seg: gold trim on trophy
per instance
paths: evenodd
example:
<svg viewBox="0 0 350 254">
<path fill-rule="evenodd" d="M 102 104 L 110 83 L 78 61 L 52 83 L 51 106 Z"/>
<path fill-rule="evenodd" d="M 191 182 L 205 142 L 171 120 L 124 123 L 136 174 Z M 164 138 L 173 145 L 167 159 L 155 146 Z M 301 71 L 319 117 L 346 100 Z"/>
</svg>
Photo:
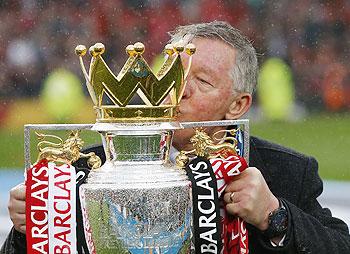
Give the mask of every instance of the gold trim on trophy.
<svg viewBox="0 0 350 254">
<path fill-rule="evenodd" d="M 189 161 L 189 156 L 199 156 L 204 157 L 208 159 L 216 158 L 220 157 L 223 158 L 227 157 L 227 153 L 236 154 L 237 139 L 234 137 L 237 131 L 238 130 L 221 130 L 214 133 L 213 138 L 219 142 L 219 144 L 215 144 L 211 137 L 201 128 L 195 128 L 195 133 L 190 139 L 191 144 L 193 145 L 194 149 L 187 151 L 180 151 L 176 158 L 176 165 L 180 168 L 184 168 Z M 229 134 L 233 136 L 226 135 L 220 139 L 215 136 L 221 133 Z M 233 143 L 229 143 L 230 140 Z"/>
<path fill-rule="evenodd" d="M 89 167 L 93 169 L 98 169 L 101 165 L 101 159 L 93 152 L 86 154 L 80 152 L 83 146 L 84 142 L 79 136 L 79 131 L 72 131 L 68 138 L 64 142 L 60 137 L 53 135 L 38 133 L 36 132 L 37 137 L 40 142 L 36 145 L 39 152 L 37 162 L 43 159 L 54 162 L 71 164 L 81 158 L 88 158 L 87 162 Z M 45 140 L 47 138 L 56 139 L 59 143 Z"/>
<path fill-rule="evenodd" d="M 89 93 L 92 99 L 97 115 L 97 122 L 130 122 L 153 121 L 171 121 L 176 114 L 176 110 L 184 92 L 185 82 L 192 60 L 192 56 L 195 52 L 196 48 L 193 44 L 188 44 L 184 47 L 181 42 L 174 45 L 170 44 L 166 45 L 164 50 L 165 54 L 165 60 L 159 71 L 155 75 L 143 57 L 145 47 L 140 41 L 132 45 L 126 46 L 126 52 L 129 57 L 121 70 L 117 76 L 112 72 L 103 59 L 102 55 L 105 51 L 105 46 L 101 43 L 97 43 L 89 48 L 89 52 L 92 57 L 89 72 L 86 71 L 82 58 L 86 54 L 87 50 L 84 45 L 78 45 L 75 50 L 76 53 L 79 57 L 81 66 Z M 189 65 L 185 71 L 182 64 L 180 54 L 184 51 L 190 56 Z M 145 105 L 129 105 L 130 99 L 137 93 Z M 106 95 L 113 104 L 109 105 L 104 104 L 103 99 Z M 164 99 L 169 96 L 169 101 Z"/>
</svg>

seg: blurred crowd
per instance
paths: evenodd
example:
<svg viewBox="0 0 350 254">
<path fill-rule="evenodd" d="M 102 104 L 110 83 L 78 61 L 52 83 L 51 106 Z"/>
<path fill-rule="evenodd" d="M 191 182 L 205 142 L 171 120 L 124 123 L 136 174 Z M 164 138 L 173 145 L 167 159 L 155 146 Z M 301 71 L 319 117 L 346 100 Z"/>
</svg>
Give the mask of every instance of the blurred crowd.
<svg viewBox="0 0 350 254">
<path fill-rule="evenodd" d="M 326 109 L 336 111 L 348 110 L 350 106 L 350 63 L 349 54 L 350 28 L 350 0 L 275 0 L 271 1 L 255 0 L 96 0 L 55 0 L 0 0 L 0 100 L 23 97 L 31 97 L 39 95 L 44 79 L 52 70 L 63 67 L 79 75 L 81 73 L 77 58 L 74 53 L 74 49 L 77 44 L 91 45 L 97 42 L 103 42 L 106 46 L 105 58 L 115 72 L 119 71 L 126 58 L 124 47 L 139 40 L 145 43 L 146 49 L 145 56 L 150 62 L 155 55 L 160 53 L 169 38 L 166 32 L 181 24 L 219 20 L 225 20 L 241 30 L 251 39 L 259 54 L 260 63 L 269 57 L 279 57 L 289 65 L 292 71 L 297 101 L 309 108 Z"/>
</svg>

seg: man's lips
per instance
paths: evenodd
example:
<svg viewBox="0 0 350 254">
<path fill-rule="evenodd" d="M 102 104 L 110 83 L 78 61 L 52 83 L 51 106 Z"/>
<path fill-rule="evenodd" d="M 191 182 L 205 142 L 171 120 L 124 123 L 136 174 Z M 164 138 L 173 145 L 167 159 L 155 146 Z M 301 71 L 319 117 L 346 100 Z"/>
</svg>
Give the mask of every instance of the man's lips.
<svg viewBox="0 0 350 254">
<path fill-rule="evenodd" d="M 179 116 L 180 114 L 183 115 L 184 114 L 184 110 L 183 107 L 179 107 L 181 106 L 177 107 L 176 112 Z"/>
<path fill-rule="evenodd" d="M 183 106 L 185 105 L 181 104 L 177 107 L 177 112 L 181 114 L 185 114 L 188 113 L 188 110 L 185 109 L 188 109 L 188 106 Z"/>
</svg>

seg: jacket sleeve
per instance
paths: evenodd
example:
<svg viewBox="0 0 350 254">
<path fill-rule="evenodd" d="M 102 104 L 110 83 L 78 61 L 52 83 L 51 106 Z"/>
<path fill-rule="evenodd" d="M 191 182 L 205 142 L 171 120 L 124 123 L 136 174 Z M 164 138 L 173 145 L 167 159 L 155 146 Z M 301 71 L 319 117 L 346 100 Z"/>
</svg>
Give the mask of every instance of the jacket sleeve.
<svg viewBox="0 0 350 254">
<path fill-rule="evenodd" d="M 299 196 L 297 205 L 285 199 L 282 199 L 287 206 L 289 217 L 287 239 L 284 246 L 275 248 L 267 244 L 266 241 L 262 244 L 269 253 L 300 253 L 298 254 L 314 253 L 321 254 L 326 253 L 339 254 L 350 253 L 350 237 L 348 227 L 342 220 L 332 217 L 331 211 L 326 208 L 322 208 L 317 199 L 323 191 L 323 184 L 318 174 L 318 165 L 316 159 L 309 158 L 306 166 L 304 170 L 304 174 L 302 186 Z"/>
<path fill-rule="evenodd" d="M 294 240 L 294 246 L 298 253 L 330 253 L 337 254 L 350 253 L 350 237 L 347 225 L 339 219 L 333 217 L 329 209 L 321 207 L 317 200 L 323 190 L 323 184 L 318 174 L 318 167 L 317 162 L 314 158 L 309 158 L 308 165 L 305 169 L 303 181 L 303 189 L 300 193 L 299 201 L 297 206 L 287 201 L 287 202 L 291 216 L 292 232 Z"/>
<path fill-rule="evenodd" d="M 26 248 L 26 239 L 25 234 L 23 234 L 17 231 L 13 228 L 12 228 L 1 248 L 0 253 L 3 254 L 20 254 L 27 253 Z"/>
</svg>

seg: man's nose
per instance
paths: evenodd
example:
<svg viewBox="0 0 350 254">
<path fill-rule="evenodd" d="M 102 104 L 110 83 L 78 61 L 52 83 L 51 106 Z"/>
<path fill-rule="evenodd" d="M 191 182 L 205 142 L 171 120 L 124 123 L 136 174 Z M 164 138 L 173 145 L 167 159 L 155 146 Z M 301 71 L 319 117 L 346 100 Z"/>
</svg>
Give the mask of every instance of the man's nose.
<svg viewBox="0 0 350 254">
<path fill-rule="evenodd" d="M 190 97 L 193 91 L 193 81 L 189 76 L 186 81 L 185 88 L 182 98 L 183 99 L 191 98 Z"/>
</svg>

